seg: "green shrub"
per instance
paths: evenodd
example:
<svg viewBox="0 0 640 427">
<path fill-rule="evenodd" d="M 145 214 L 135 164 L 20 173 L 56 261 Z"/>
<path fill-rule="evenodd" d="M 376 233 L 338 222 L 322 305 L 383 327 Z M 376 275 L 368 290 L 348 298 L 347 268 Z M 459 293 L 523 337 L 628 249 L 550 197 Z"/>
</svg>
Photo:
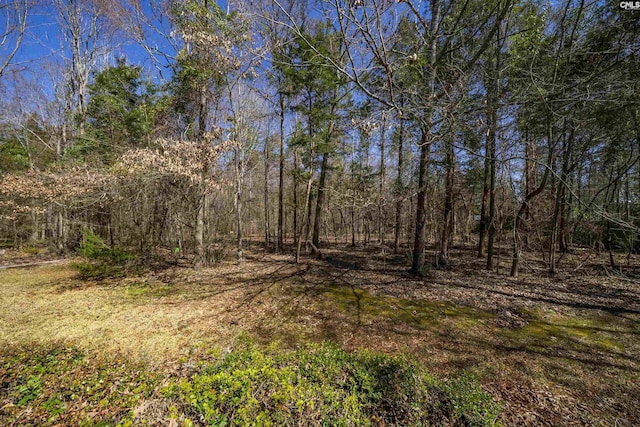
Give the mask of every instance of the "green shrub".
<svg viewBox="0 0 640 427">
<path fill-rule="evenodd" d="M 118 248 L 111 248 L 98 236 L 90 230 L 87 229 L 83 230 L 83 237 L 82 242 L 78 250 L 88 261 L 71 264 L 79 272 L 81 277 L 85 279 L 96 279 L 120 277 L 124 275 L 128 272 L 132 260 L 135 260 L 135 255 Z"/>
<path fill-rule="evenodd" d="M 238 349 L 228 354 L 216 363 L 202 366 L 196 375 L 176 381 L 166 391 L 167 395 L 184 403 L 184 413 L 193 420 L 202 420 L 207 425 L 245 425 L 249 426 L 324 425 L 350 426 L 373 425 L 439 425 L 450 422 L 454 425 L 483 426 L 498 425 L 498 408 L 489 395 L 483 392 L 474 378 L 466 377 L 450 382 L 443 382 L 434 378 L 407 357 L 393 357 L 366 351 L 348 353 L 331 344 L 311 345 L 293 352 L 279 352 L 272 348 L 264 351 L 246 343 Z"/>
<path fill-rule="evenodd" d="M 127 261 L 134 259 L 133 255 L 119 248 L 111 248 L 98 236 L 90 230 L 86 229 L 83 232 L 83 239 L 79 249 L 79 252 L 85 257 L 91 260 L 97 260 L 106 261 L 113 264 L 121 264 Z"/>
<path fill-rule="evenodd" d="M 294 351 L 282 351 L 274 347 L 261 349 L 244 340 L 232 351 L 215 358 L 207 357 L 194 370 L 159 372 L 118 357 L 87 355 L 76 349 L 60 345 L 0 348 L 0 369 L 3 385 L 0 389 L 0 401 L 7 402 L 0 417 L 8 425 L 74 425 L 87 426 L 110 425 L 166 425 L 169 417 L 180 425 L 240 426 L 290 426 L 294 425 L 359 426 L 436 426 L 443 425 L 466 426 L 498 426 L 498 407 L 470 375 L 446 382 L 435 378 L 406 356 L 392 357 L 368 351 L 346 352 L 331 344 L 309 345 Z"/>
<path fill-rule="evenodd" d="M 102 262 L 92 261 L 94 262 L 80 262 L 70 263 L 71 267 L 78 271 L 81 279 L 95 279 L 97 280 L 109 278 L 118 278 L 123 277 L 127 274 L 127 270 L 124 265 L 113 265 Z"/>
</svg>

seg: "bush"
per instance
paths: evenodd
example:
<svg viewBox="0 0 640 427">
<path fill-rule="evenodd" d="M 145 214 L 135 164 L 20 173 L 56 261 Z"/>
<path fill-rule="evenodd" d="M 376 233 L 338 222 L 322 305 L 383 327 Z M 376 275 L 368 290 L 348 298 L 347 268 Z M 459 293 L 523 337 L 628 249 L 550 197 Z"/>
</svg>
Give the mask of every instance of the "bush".
<svg viewBox="0 0 640 427">
<path fill-rule="evenodd" d="M 274 346 L 263 350 L 245 340 L 239 342 L 238 348 L 213 359 L 206 357 L 195 369 L 161 372 L 116 356 L 86 355 L 77 349 L 58 344 L 21 347 L 6 346 L 0 350 L 0 371 L 2 378 L 0 401 L 7 403 L 0 412 L 0 418 L 8 425 L 135 425 L 282 426 L 304 425 L 359 426 L 428 425 L 483 426 L 498 425 L 498 407 L 471 376 L 445 382 L 433 377 L 407 356 L 393 357 L 367 351 L 348 353 L 331 344 L 309 345 L 294 351 L 280 351 Z"/>
<path fill-rule="evenodd" d="M 72 267 L 79 271 L 81 277 L 87 279 L 100 279 L 110 277 L 119 277 L 127 274 L 130 261 L 135 259 L 135 255 L 118 248 L 111 248 L 98 236 L 90 230 L 84 229 L 82 235 L 83 235 L 82 242 L 78 250 L 88 261 L 72 264 Z"/>
<path fill-rule="evenodd" d="M 228 354 L 216 363 L 202 366 L 199 373 L 174 383 L 166 390 L 168 396 L 183 402 L 185 416 L 212 426 L 237 425 L 283 426 L 288 425 L 327 425 L 350 426 L 373 425 L 441 425 L 490 426 L 498 424 L 498 408 L 489 395 L 483 392 L 476 381 L 468 375 L 450 383 L 437 380 L 406 357 L 393 357 L 366 351 L 348 353 L 331 344 L 311 345 L 293 352 L 277 352 L 272 347 L 264 352 L 245 342 L 241 348 Z"/>
<path fill-rule="evenodd" d="M 82 234 L 82 243 L 78 251 L 85 257 L 91 260 L 98 260 L 108 262 L 112 264 L 121 264 L 127 261 L 134 259 L 133 255 L 119 248 L 111 248 L 98 236 L 91 231 L 92 230 L 85 229 Z"/>
<path fill-rule="evenodd" d="M 28 245 L 27 246 L 23 246 L 21 249 L 22 253 L 27 254 L 25 255 L 37 256 L 40 252 L 40 248 L 36 246 Z"/>
</svg>

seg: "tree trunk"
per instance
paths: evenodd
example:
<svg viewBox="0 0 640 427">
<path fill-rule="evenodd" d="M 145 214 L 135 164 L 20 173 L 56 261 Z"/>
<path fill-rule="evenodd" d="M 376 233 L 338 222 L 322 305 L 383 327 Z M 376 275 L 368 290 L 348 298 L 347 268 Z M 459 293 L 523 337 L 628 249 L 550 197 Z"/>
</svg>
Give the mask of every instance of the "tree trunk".
<svg viewBox="0 0 640 427">
<path fill-rule="evenodd" d="M 385 221 L 383 215 L 383 194 L 385 182 L 385 136 L 387 123 L 386 114 L 383 116 L 380 140 L 380 155 L 379 178 L 378 210 L 378 227 L 379 241 L 382 246 L 384 243 Z"/>
<path fill-rule="evenodd" d="M 570 150 L 572 145 L 571 141 L 573 138 L 573 131 L 570 131 L 568 137 L 566 134 L 566 125 L 563 130 L 565 134 L 563 138 L 562 155 L 562 163 L 560 171 L 560 177 L 557 181 L 556 193 L 552 223 L 551 240 L 549 250 L 549 273 L 553 275 L 556 271 L 556 247 L 561 239 L 562 224 L 563 206 L 566 202 L 566 194 L 565 187 L 568 176 Z M 566 248 L 560 243 L 560 249 L 562 250 Z"/>
<path fill-rule="evenodd" d="M 487 259 L 486 267 L 490 271 L 493 267 L 494 243 L 496 230 L 495 225 L 495 192 L 496 170 L 496 136 L 495 127 L 497 124 L 495 118 L 495 114 L 494 112 L 490 120 L 491 122 L 488 139 L 488 146 L 490 158 L 489 160 L 490 168 L 490 175 L 489 180 L 490 184 L 489 189 L 489 212 L 487 220 L 488 226 Z"/>
<path fill-rule="evenodd" d="M 242 220 L 242 211 L 243 207 L 242 198 L 242 185 L 244 162 L 244 158 L 240 158 L 243 154 L 239 148 L 235 148 L 235 159 L 236 185 L 234 201 L 236 214 L 236 225 L 237 263 L 240 264 L 243 262 L 243 243 Z M 249 182 L 249 189 L 251 185 Z"/>
<path fill-rule="evenodd" d="M 453 144 L 446 144 L 446 156 L 446 175 L 444 208 L 442 232 L 440 242 L 440 252 L 438 262 L 438 266 L 445 269 L 448 265 L 449 244 L 452 233 L 453 212 L 454 208 L 453 199 L 454 173 L 455 156 Z"/>
<path fill-rule="evenodd" d="M 298 247 L 299 236 L 298 217 L 298 208 L 299 210 L 298 201 L 298 179 L 297 175 L 298 159 L 298 154 L 297 149 L 294 149 L 294 160 L 293 199 L 294 208 L 293 217 L 293 227 L 294 247 Z"/>
<path fill-rule="evenodd" d="M 304 210 L 307 211 L 310 206 L 310 198 L 311 188 L 313 180 L 313 175 L 308 179 L 306 190 L 305 205 Z M 300 238 L 297 245 L 296 252 L 296 263 L 299 263 L 301 250 L 302 240 L 304 240 Z M 309 219 L 309 215 L 307 215 L 307 219 L 305 222 L 304 226 L 307 230 L 305 240 L 305 245 L 308 239 Z"/>
<path fill-rule="evenodd" d="M 329 125 L 327 145 L 324 150 L 322 157 L 320 175 L 318 185 L 318 192 L 317 196 L 312 239 L 314 254 L 320 247 L 319 241 L 320 229 L 322 223 L 323 205 L 325 197 L 325 191 L 326 177 L 328 170 L 329 153 L 334 132 L 335 123 L 332 119 Z M 334 103 L 331 108 L 331 115 L 334 115 L 337 107 L 338 106 Z M 335 88 L 334 95 L 334 99 L 337 99 L 338 94 Z"/>
<path fill-rule="evenodd" d="M 432 106 L 429 106 L 424 117 L 426 121 L 421 130 L 421 140 L 418 175 L 418 185 L 415 227 L 414 246 L 412 265 L 410 272 L 417 275 L 423 275 L 424 259 L 424 254 L 426 243 L 426 189 L 429 155 L 432 141 L 430 135 L 433 110 Z M 438 0 L 431 1 L 431 13 L 430 30 L 431 40 L 430 45 L 428 67 L 430 71 L 426 87 L 426 97 L 431 103 L 435 90 L 437 49 L 437 45 L 440 17 L 440 4 Z"/>
<path fill-rule="evenodd" d="M 525 195 L 532 193 L 537 186 L 536 175 L 536 165 L 535 161 L 536 157 L 536 148 L 535 141 L 528 136 L 528 132 L 525 131 L 526 144 L 525 153 Z M 531 213 L 530 208 L 527 208 L 524 213 L 524 217 L 521 222 L 524 223 L 531 218 Z M 524 243 L 525 247 L 529 247 L 529 232 L 525 233 Z"/>
<path fill-rule="evenodd" d="M 559 228 L 558 234 L 559 240 L 559 248 L 561 253 L 565 253 L 568 249 L 567 234 L 568 200 L 567 188 L 569 184 L 569 179 L 570 173 L 573 168 L 571 165 L 571 159 L 573 147 L 574 131 L 571 121 L 569 121 L 570 129 L 566 147 L 563 154 L 563 161 L 561 179 L 559 184 L 561 187 L 560 197 Z"/>
<path fill-rule="evenodd" d="M 477 256 L 478 258 L 482 258 L 484 254 L 484 242 L 488 226 L 488 216 L 487 207 L 490 189 L 490 182 L 489 178 L 490 174 L 490 157 L 489 153 L 490 149 L 490 145 L 487 137 L 485 144 L 485 156 L 484 163 L 483 186 L 483 191 L 482 196 L 479 229 L 479 238 Z"/>
<path fill-rule="evenodd" d="M 403 180 L 402 181 L 404 155 L 403 151 L 404 137 L 404 121 L 401 117 L 400 122 L 400 127 L 398 137 L 398 154 L 397 175 L 395 188 L 396 192 L 395 197 L 396 197 L 395 216 L 394 239 L 394 254 L 398 253 L 401 230 L 402 212 Z M 402 106 L 402 99 L 401 104 Z"/>
<path fill-rule="evenodd" d="M 277 228 L 276 251 L 277 253 L 282 249 L 284 242 L 284 205 L 283 201 L 284 195 L 284 95 L 280 93 L 280 130 L 279 153 L 279 182 L 278 205 L 278 223 Z"/>
<path fill-rule="evenodd" d="M 269 189 L 268 185 L 269 165 L 269 156 L 268 137 L 265 139 L 263 152 L 264 156 L 264 173 L 263 190 L 264 212 L 264 226 L 265 248 L 268 250 L 270 242 L 269 203 Z"/>
<path fill-rule="evenodd" d="M 57 225 L 56 230 L 57 228 L 57 245 L 59 253 L 63 253 L 66 247 L 67 230 L 67 226 L 65 216 L 66 211 L 63 207 L 59 206 L 57 212 L 57 217 L 56 221 Z"/>
<path fill-rule="evenodd" d="M 204 194 L 201 194 L 198 200 L 197 206 L 196 219 L 196 228 L 195 232 L 196 248 L 196 255 L 195 266 L 200 269 L 205 263 L 204 231 L 204 198 L 205 198 Z"/>
<path fill-rule="evenodd" d="M 488 120 L 487 143 L 487 151 L 489 155 L 489 206 L 488 225 L 487 260 L 486 266 L 489 271 L 493 268 L 494 242 L 496 231 L 496 219 L 495 210 L 496 196 L 495 192 L 496 176 L 496 157 L 498 133 L 497 134 L 498 122 L 498 111 L 500 98 L 500 89 L 501 51 L 502 47 L 500 21 L 497 26 L 496 37 L 495 50 L 493 59 L 487 80 L 487 110 Z"/>
<path fill-rule="evenodd" d="M 428 129 L 422 128 L 419 164 L 417 201 L 413 258 L 411 270 L 411 274 L 422 275 L 425 258 L 424 254 L 426 243 L 426 186 L 428 171 L 428 165 L 431 143 Z"/>
<path fill-rule="evenodd" d="M 316 249 L 320 247 L 319 238 L 322 214 L 324 197 L 325 189 L 325 184 L 328 165 L 328 160 L 329 154 L 325 152 L 322 157 L 321 169 L 320 174 L 318 186 L 318 194 L 317 196 L 313 231 L 312 242 Z M 316 250 L 314 248 L 314 253 Z"/>
</svg>

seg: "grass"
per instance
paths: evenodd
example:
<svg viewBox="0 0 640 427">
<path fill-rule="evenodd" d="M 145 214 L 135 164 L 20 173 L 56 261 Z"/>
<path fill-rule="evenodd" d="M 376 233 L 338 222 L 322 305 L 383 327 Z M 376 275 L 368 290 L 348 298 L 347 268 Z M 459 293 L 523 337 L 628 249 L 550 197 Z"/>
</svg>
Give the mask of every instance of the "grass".
<svg viewBox="0 0 640 427">
<path fill-rule="evenodd" d="M 150 418 L 173 416 L 178 423 L 196 422 L 205 409 L 192 406 L 180 383 L 197 388 L 200 379 L 236 369 L 243 385 L 256 383 L 247 368 L 256 360 L 246 355 L 259 351 L 266 370 L 276 369 L 275 388 L 283 384 L 276 378 L 294 378 L 293 359 L 300 358 L 299 347 L 319 352 L 316 356 L 328 363 L 321 343 L 328 340 L 336 343 L 334 357 L 348 359 L 347 377 L 367 365 L 368 352 L 406 358 L 408 364 L 419 363 L 421 375 L 435 375 L 437 394 L 445 397 L 447 384 L 458 384 L 436 378 L 463 378 L 470 371 L 504 408 L 501 416 L 506 425 L 530 423 L 613 425 L 633 425 L 640 415 L 634 395 L 640 377 L 638 364 L 640 321 L 633 311 L 618 313 L 592 309 L 562 309 L 546 305 L 514 305 L 508 309 L 525 321 L 522 325 L 500 324 L 503 313 L 484 304 L 463 304 L 454 299 L 429 299 L 439 289 L 449 290 L 462 298 L 470 285 L 456 286 L 456 273 L 435 272 L 433 278 L 404 284 L 408 293 L 388 292 L 391 287 L 381 282 L 398 279 L 361 270 L 348 273 L 329 270 L 324 265 L 306 270 L 287 263 L 250 261 L 242 267 L 225 264 L 198 272 L 183 269 L 90 281 L 80 280 L 68 265 L 51 265 L 21 269 L 0 270 L 0 339 L 5 349 L 0 357 L 4 368 L 1 379 L 3 417 L 17 417 L 28 409 L 29 416 L 16 424 L 58 423 L 105 422 L 110 425 L 144 414 Z M 160 378 L 148 377 L 134 400 L 117 403 L 116 396 L 108 397 L 104 408 L 75 411 L 75 402 L 54 386 L 52 378 L 63 375 L 38 373 L 44 356 L 50 353 L 62 358 L 57 366 L 75 372 L 69 354 L 82 354 L 76 375 L 91 383 L 101 366 L 124 365 L 120 374 L 136 388 L 135 372 L 160 374 Z M 248 414 L 255 418 L 267 407 L 278 406 L 260 389 L 242 389 L 241 397 L 259 394 L 266 404 L 246 401 Z M 238 365 L 216 365 L 227 350 L 208 352 L 211 348 L 238 351 Z M 364 404 L 358 412 L 373 424 L 387 415 L 370 412 Z M 237 337 L 248 334 L 261 345 L 250 349 L 239 345 Z M 546 283 L 527 276 L 520 281 L 506 283 L 519 292 L 526 280 L 542 287 Z M 297 394 L 286 394 L 288 412 L 295 413 Z M 326 391 L 343 402 L 350 390 Z M 481 298 L 494 287 L 489 283 L 480 288 Z M 91 408 L 100 408 L 99 401 L 83 398 Z M 281 341 L 277 349 L 263 347 L 276 340 Z M 38 349 L 31 358 L 24 348 Z M 57 414 L 64 404 L 66 415 Z M 64 389 L 74 381 L 60 383 Z M 321 347 L 308 348 L 310 341 Z"/>
<path fill-rule="evenodd" d="M 237 334 L 228 330 L 228 324 L 221 327 L 214 316 L 209 316 L 209 310 L 216 310 L 216 305 L 193 301 L 182 305 L 169 303 L 162 295 L 166 293 L 167 285 L 159 285 L 155 282 L 150 282 L 142 286 L 139 278 L 124 279 L 119 282 L 84 282 L 73 279 L 76 274 L 69 266 L 44 266 L 30 269 L 11 269 L 0 272 L 0 336 L 4 343 L 15 344 L 30 342 L 45 344 L 55 341 L 68 342 L 86 351 L 91 350 L 110 354 L 117 353 L 129 355 L 133 358 L 160 363 L 169 358 L 176 358 L 188 352 L 192 344 L 200 342 L 213 342 L 220 344 L 231 342 Z M 223 311 L 223 305 L 221 301 L 218 310 Z"/>
<path fill-rule="evenodd" d="M 615 329 L 618 323 L 610 316 L 602 314 L 593 314 L 589 317 L 583 316 L 576 316 L 568 318 L 565 316 L 537 314 L 530 314 L 531 318 L 523 328 L 502 331 L 504 336 L 515 346 L 523 346 L 530 349 L 540 348 L 563 348 L 581 351 L 588 351 L 595 349 L 606 352 L 613 351 L 624 351 L 624 345 L 619 341 L 621 329 Z"/>
</svg>

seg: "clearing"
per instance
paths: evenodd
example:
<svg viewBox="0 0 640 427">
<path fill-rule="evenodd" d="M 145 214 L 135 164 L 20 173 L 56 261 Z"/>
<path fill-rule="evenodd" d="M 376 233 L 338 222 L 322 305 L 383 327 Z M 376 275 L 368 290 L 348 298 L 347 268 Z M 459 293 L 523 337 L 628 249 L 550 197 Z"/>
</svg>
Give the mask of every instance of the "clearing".
<svg viewBox="0 0 640 427">
<path fill-rule="evenodd" d="M 505 425 L 640 425 L 640 404 L 638 400 L 640 341 L 640 287 L 634 266 L 622 261 L 624 274 L 611 272 L 595 261 L 576 254 L 565 257 L 560 274 L 548 278 L 542 265 L 531 260 L 517 280 L 483 269 L 483 261 L 473 257 L 472 249 L 460 247 L 453 252 L 450 271 L 433 270 L 427 278 L 419 279 L 405 272 L 406 259 L 382 254 L 377 248 L 346 248 L 335 245 L 323 251 L 324 259 L 293 264 L 291 256 L 264 253 L 254 244 L 244 265 L 225 263 L 199 271 L 175 266 L 126 278 L 98 281 L 82 281 L 68 264 L 52 264 L 0 270 L 0 342 L 6 347 L 45 346 L 63 342 L 90 354 L 116 354 L 158 370 L 173 369 L 198 354 L 199 349 L 215 347 L 227 352 L 244 333 L 263 345 L 275 341 L 290 349 L 307 342 L 331 341 L 347 350 L 366 348 L 389 354 L 409 353 L 432 372 L 447 379 L 470 371 L 503 407 L 502 420 Z"/>
</svg>

